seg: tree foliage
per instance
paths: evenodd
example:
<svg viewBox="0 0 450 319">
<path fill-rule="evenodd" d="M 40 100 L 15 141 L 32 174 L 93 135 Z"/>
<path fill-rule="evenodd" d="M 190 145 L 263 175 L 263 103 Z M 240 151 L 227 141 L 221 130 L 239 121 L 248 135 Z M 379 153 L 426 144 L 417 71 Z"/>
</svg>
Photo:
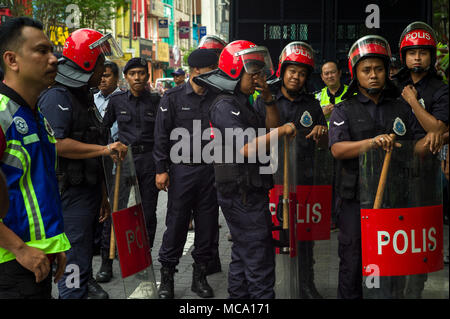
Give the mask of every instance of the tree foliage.
<svg viewBox="0 0 450 319">
<path fill-rule="evenodd" d="M 110 29 L 112 20 L 118 16 L 118 12 L 117 8 L 121 6 L 127 6 L 127 0 L 36 0 L 29 1 L 32 7 L 31 10 L 26 8 L 23 0 L 0 0 L 0 2 L 10 8 L 13 16 L 29 15 L 42 22 L 47 27 L 51 25 L 65 25 L 69 22 L 76 26 L 71 29 L 80 28 L 91 28 L 99 30 L 105 30 Z M 75 10 L 75 5 L 78 10 Z"/>
</svg>

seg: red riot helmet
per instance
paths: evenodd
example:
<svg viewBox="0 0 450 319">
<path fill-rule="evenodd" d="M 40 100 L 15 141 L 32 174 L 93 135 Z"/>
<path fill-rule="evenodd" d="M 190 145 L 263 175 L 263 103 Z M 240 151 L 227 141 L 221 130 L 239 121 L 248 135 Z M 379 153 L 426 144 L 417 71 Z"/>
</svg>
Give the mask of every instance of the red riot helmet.
<svg viewBox="0 0 450 319">
<path fill-rule="evenodd" d="M 288 64 L 294 64 L 306 66 L 308 69 L 310 75 L 314 68 L 314 51 L 310 45 L 304 42 L 299 41 L 295 41 L 288 44 L 283 50 L 280 55 L 278 67 L 276 75 L 277 77 L 282 78 L 285 69 Z"/>
<path fill-rule="evenodd" d="M 92 71 L 100 54 L 111 57 L 113 56 L 120 57 L 123 55 L 121 49 L 110 33 L 105 35 L 95 30 L 86 28 L 74 31 L 67 39 L 63 51 L 63 56 L 72 61 L 83 70 L 88 72 Z"/>
<path fill-rule="evenodd" d="M 268 77 L 274 74 L 271 58 L 267 48 L 255 44 L 249 41 L 243 40 L 237 40 L 230 43 L 223 49 L 219 59 L 219 66 L 218 68 L 230 78 L 236 80 L 240 78 L 243 70 L 250 74 L 254 74 L 262 72 Z"/>
<path fill-rule="evenodd" d="M 84 28 L 74 31 L 67 39 L 64 46 L 61 58 L 58 63 L 58 72 L 56 81 L 72 87 L 78 87 L 86 85 L 93 73 L 98 58 L 102 55 L 110 59 L 116 59 L 124 56 L 121 49 L 111 34 L 104 35 L 96 30 Z"/>
<path fill-rule="evenodd" d="M 432 27 L 423 22 L 417 21 L 408 25 L 404 30 L 400 38 L 399 43 L 400 58 L 402 63 L 406 66 L 406 61 L 405 54 L 408 49 L 417 49 L 421 48 L 430 50 L 431 58 L 431 65 L 429 66 L 434 66 L 436 59 L 436 52 L 437 38 L 435 32 Z"/>
<path fill-rule="evenodd" d="M 386 69 L 386 73 L 388 74 L 391 56 L 391 52 L 390 47 L 388 41 L 384 38 L 380 36 L 376 35 L 367 35 L 357 40 L 352 46 L 349 51 L 348 56 L 348 67 L 351 75 L 352 81 L 356 74 L 356 67 L 359 62 L 363 59 L 369 57 L 377 57 L 382 59 L 385 63 Z"/>
<path fill-rule="evenodd" d="M 205 36 L 201 38 L 198 48 L 201 49 L 208 49 L 212 50 L 219 56 L 224 47 L 228 44 L 224 41 L 218 37 L 213 35 L 205 35 Z"/>
</svg>

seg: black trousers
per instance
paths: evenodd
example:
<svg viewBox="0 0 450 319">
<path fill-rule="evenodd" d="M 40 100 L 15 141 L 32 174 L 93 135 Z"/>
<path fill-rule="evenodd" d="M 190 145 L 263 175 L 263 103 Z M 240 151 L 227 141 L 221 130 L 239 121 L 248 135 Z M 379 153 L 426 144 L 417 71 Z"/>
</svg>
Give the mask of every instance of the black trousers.
<svg viewBox="0 0 450 319">
<path fill-rule="evenodd" d="M 51 295 L 52 285 L 51 281 L 52 277 L 51 270 L 46 279 L 37 284 L 34 273 L 21 266 L 15 259 L 11 261 L 0 264 L 0 299 L 51 299 Z"/>
<path fill-rule="evenodd" d="M 337 218 L 339 230 L 338 239 L 338 254 L 340 259 L 339 268 L 338 299 L 361 299 L 363 295 L 362 286 L 362 264 L 361 241 L 360 205 L 359 201 L 353 200 L 342 199 L 338 197 L 337 202 Z"/>
</svg>

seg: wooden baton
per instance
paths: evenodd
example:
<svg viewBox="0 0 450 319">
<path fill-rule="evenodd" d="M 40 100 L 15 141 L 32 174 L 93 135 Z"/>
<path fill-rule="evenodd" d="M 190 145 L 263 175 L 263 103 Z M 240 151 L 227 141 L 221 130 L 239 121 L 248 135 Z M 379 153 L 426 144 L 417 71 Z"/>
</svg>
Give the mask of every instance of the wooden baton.
<svg viewBox="0 0 450 319">
<path fill-rule="evenodd" d="M 373 209 L 378 209 L 381 207 L 385 188 L 386 184 L 387 177 L 389 169 L 390 162 L 393 150 L 395 146 L 394 144 L 393 147 L 391 151 L 386 152 L 380 177 L 379 181 L 376 195 L 373 207 Z M 390 134 L 390 136 L 393 140 L 393 143 L 395 143 L 395 139 L 396 135 L 394 134 Z"/>
<path fill-rule="evenodd" d="M 121 166 L 121 161 L 118 161 L 116 165 L 116 171 L 115 182 L 114 193 L 113 208 L 112 213 L 116 212 L 118 210 L 120 182 Z M 114 230 L 113 223 L 111 220 L 111 229 L 110 244 L 109 259 L 114 259 L 115 257 L 115 235 Z"/>
</svg>

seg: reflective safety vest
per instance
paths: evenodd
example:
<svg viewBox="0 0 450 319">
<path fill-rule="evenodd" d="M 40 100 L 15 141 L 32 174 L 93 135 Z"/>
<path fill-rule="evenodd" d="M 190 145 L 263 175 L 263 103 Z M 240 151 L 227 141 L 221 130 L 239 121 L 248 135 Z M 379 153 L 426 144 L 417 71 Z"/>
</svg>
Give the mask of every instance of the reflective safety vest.
<svg viewBox="0 0 450 319">
<path fill-rule="evenodd" d="M 29 107 L 21 106 L 7 96 L 0 94 L 0 126 L 3 131 L 6 141 L 6 148 L 0 162 L 0 167 L 6 176 L 10 203 L 9 209 L 5 217 L 0 220 L 29 246 L 42 250 L 46 254 L 58 253 L 70 249 L 70 244 L 64 232 L 61 202 L 55 170 L 56 164 L 56 150 L 55 146 L 56 140 L 53 135 L 52 129 L 39 110 L 35 115 Z M 9 251 L 0 246 L 0 264 L 17 258 Z"/>
<path fill-rule="evenodd" d="M 320 106 L 323 107 L 330 104 L 334 104 L 334 105 L 340 103 L 342 100 L 342 96 L 347 92 L 348 88 L 348 86 L 344 84 L 343 89 L 339 96 L 335 96 L 334 102 L 332 103 L 331 103 L 330 98 L 331 98 L 329 94 L 328 93 L 328 87 L 325 87 L 321 90 L 315 94 L 315 98 L 320 102 Z M 326 118 L 329 128 L 329 121 L 331 114 L 330 114 L 326 116 Z"/>
</svg>

